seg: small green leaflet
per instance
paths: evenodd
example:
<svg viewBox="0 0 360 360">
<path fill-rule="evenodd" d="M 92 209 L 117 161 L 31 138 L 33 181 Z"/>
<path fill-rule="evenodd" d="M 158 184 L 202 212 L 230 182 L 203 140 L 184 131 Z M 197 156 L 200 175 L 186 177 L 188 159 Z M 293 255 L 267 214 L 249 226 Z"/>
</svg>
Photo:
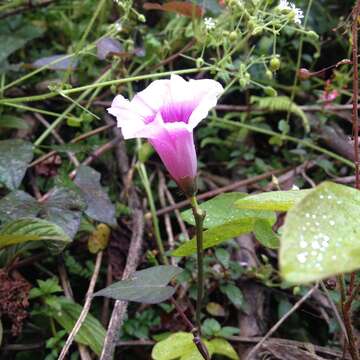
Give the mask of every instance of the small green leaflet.
<svg viewBox="0 0 360 360">
<path fill-rule="evenodd" d="M 288 212 L 283 229 L 279 257 L 281 273 L 285 281 L 298 284 L 316 281 L 338 274 L 353 271 L 360 268 L 360 191 L 341 185 L 329 182 L 324 182 L 307 195 Z"/>
<path fill-rule="evenodd" d="M 193 341 L 193 336 L 191 333 L 181 332 L 173 333 L 165 339 L 157 343 L 153 348 L 151 356 L 153 360 L 173 360 L 177 359 L 184 360 L 203 360 L 203 358 L 197 349 Z M 207 349 L 210 355 L 214 354 L 218 354 L 233 360 L 240 360 L 236 352 L 230 343 L 224 339 L 217 338 L 209 341 L 203 339 L 203 342 Z"/>
<path fill-rule="evenodd" d="M 129 279 L 117 282 L 104 289 L 101 290 L 94 294 L 94 296 L 104 296 L 118 300 L 131 301 L 149 304 L 155 304 L 166 300 L 174 294 L 175 290 L 173 287 L 167 285 L 173 278 L 182 272 L 181 268 L 174 266 L 160 265 L 162 266 L 157 266 L 135 272 Z"/>
<path fill-rule="evenodd" d="M 279 211 L 287 211 L 293 207 L 297 203 L 302 200 L 305 196 L 309 194 L 312 190 L 291 190 L 287 191 L 274 191 L 251 195 L 248 196 L 236 201 L 235 206 L 240 209 L 266 210 Z"/>
</svg>

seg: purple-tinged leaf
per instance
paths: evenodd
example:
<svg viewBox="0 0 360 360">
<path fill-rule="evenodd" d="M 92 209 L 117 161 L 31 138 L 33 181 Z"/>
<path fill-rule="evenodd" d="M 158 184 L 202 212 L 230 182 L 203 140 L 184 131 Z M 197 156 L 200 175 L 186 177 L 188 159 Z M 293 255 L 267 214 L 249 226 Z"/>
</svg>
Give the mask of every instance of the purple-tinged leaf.
<svg viewBox="0 0 360 360">
<path fill-rule="evenodd" d="M 78 64 L 78 59 L 75 58 L 65 54 L 60 54 L 58 55 L 53 55 L 48 57 L 44 57 L 37 60 L 31 64 L 31 66 L 36 68 L 40 68 L 46 65 L 48 69 L 55 70 L 75 70 Z"/>
</svg>

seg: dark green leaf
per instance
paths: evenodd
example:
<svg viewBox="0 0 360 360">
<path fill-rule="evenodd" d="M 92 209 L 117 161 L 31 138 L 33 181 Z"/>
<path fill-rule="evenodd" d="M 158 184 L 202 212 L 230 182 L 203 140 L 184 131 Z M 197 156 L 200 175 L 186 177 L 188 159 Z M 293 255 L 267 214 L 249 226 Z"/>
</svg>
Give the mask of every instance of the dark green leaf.
<svg viewBox="0 0 360 360">
<path fill-rule="evenodd" d="M 181 268 L 173 266 L 168 266 L 162 265 L 135 272 L 130 279 L 121 281 L 113 284 L 106 288 L 95 293 L 94 296 L 103 296 L 119 300 L 133 301 L 138 302 L 151 304 L 155 303 L 159 303 L 171 297 L 174 293 L 175 289 L 167 285 L 171 279 L 182 272 Z"/>
<path fill-rule="evenodd" d="M 42 217 L 62 227 L 69 237 L 73 238 L 78 230 L 80 223 L 82 212 L 86 206 L 81 196 L 74 190 L 62 187 L 55 187 L 51 192 L 48 199 L 43 204 L 41 212 Z"/>
<path fill-rule="evenodd" d="M 279 238 L 273 230 L 271 225 L 267 221 L 259 219 L 255 221 L 254 228 L 254 233 L 257 240 L 264 246 L 273 249 L 277 249 L 279 246 Z"/>
<path fill-rule="evenodd" d="M 239 288 L 233 284 L 229 283 L 230 284 L 225 284 L 220 286 L 221 291 L 226 295 L 231 302 L 237 309 L 241 309 L 242 308 L 244 304 L 244 300 L 243 295 Z"/>
<path fill-rule="evenodd" d="M 67 243 L 72 241 L 71 240 L 60 227 L 53 223 L 51 223 L 45 220 L 33 218 L 21 218 L 4 225 L 0 230 L 0 248 L 29 241 L 49 240 Z"/>
<path fill-rule="evenodd" d="M 86 166 L 80 166 L 77 172 L 76 177 L 74 181 L 79 188 L 87 204 L 87 208 L 85 212 L 89 217 L 100 222 L 115 226 L 116 224 L 115 211 L 115 207 L 111 202 L 107 194 L 101 186 L 100 181 L 101 174 L 91 168 Z"/>
<path fill-rule="evenodd" d="M 17 188 L 21 183 L 26 171 L 28 165 L 31 161 L 33 157 L 33 147 L 31 143 L 18 139 L 13 140 L 6 140 L 0 141 L 0 184 L 4 185 L 9 189 L 13 190 Z"/>
<path fill-rule="evenodd" d="M 360 217 L 360 191 L 349 187 L 329 182 L 324 182 L 312 191 L 289 211 L 284 224 L 281 240 L 280 253 L 279 257 L 281 274 L 285 280 L 291 283 L 304 283 L 320 280 L 341 273 L 351 272 L 360 268 Z"/>
<path fill-rule="evenodd" d="M 26 193 L 20 190 L 15 190 L 10 193 L 0 200 L 0 221 L 3 223 L 15 220 L 18 218 L 27 217 L 36 217 L 41 208 L 40 204 L 33 197 Z"/>
</svg>

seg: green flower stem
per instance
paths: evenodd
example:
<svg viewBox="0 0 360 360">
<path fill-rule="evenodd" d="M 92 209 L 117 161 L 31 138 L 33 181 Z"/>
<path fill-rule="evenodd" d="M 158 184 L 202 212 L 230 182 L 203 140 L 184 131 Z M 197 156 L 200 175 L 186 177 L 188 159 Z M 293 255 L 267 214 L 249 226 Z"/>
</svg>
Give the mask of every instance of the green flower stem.
<svg viewBox="0 0 360 360">
<path fill-rule="evenodd" d="M 171 71 L 134 76 L 126 78 L 105 81 L 101 82 L 99 81 L 91 84 L 70 89 L 66 89 L 62 90 L 62 93 L 67 95 L 70 94 L 104 87 L 137 81 L 158 78 L 166 77 L 172 74 L 187 74 L 205 71 L 209 70 L 213 67 L 205 67 L 201 68 L 194 68 Z M 10 103 L 18 103 L 27 102 L 40 101 L 54 97 L 58 96 L 60 94 L 56 91 L 52 91 L 44 94 L 32 96 L 19 97 L 15 98 L 8 98 L 0 99 L 0 105 L 5 102 Z"/>
<path fill-rule="evenodd" d="M 151 189 L 150 183 L 146 169 L 145 165 L 143 163 L 139 162 L 137 166 L 138 171 L 147 195 L 148 200 L 154 229 L 155 237 L 158 249 L 160 254 L 161 262 L 168 266 L 169 262 L 165 254 L 164 248 L 161 236 L 158 218 L 156 213 L 156 209 L 154 200 Z"/>
<path fill-rule="evenodd" d="M 204 276 L 203 253 L 203 224 L 206 214 L 199 206 L 195 195 L 189 199 L 190 201 L 196 225 L 196 231 L 197 253 L 197 294 L 196 315 L 196 319 L 198 330 L 199 335 L 201 336 L 201 312 L 203 299 L 204 289 Z"/>
<path fill-rule="evenodd" d="M 57 118 L 51 124 L 40 136 L 34 143 L 34 146 L 39 146 L 56 127 L 64 120 L 77 105 L 77 103 L 79 103 L 83 100 L 91 93 L 92 89 L 93 88 L 90 88 L 83 92 L 65 111 Z M 98 80 L 98 82 L 100 82 L 109 75 L 112 71 L 112 69 L 110 69 L 104 73 Z M 97 81 L 95 84 L 91 84 L 93 85 L 97 84 Z M 63 92 L 65 93 L 65 89 Z M 1 105 L 1 101 L 0 99 L 0 103 Z"/>
</svg>

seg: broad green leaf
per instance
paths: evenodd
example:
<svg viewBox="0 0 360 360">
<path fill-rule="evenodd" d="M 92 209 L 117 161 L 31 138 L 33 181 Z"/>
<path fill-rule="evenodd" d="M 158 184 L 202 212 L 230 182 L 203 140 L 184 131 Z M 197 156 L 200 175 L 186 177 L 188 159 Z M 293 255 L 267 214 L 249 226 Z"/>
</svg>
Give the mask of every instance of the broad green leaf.
<svg viewBox="0 0 360 360">
<path fill-rule="evenodd" d="M 204 232 L 204 249 L 210 248 L 230 239 L 252 231 L 256 220 L 261 219 L 265 220 L 272 224 L 275 222 L 275 213 L 267 211 L 241 210 L 237 208 L 233 205 L 237 200 L 242 199 L 245 195 L 241 193 L 227 193 L 217 197 L 200 205 L 202 209 L 206 211 L 206 217 L 204 223 L 204 227 L 209 229 Z M 196 239 L 193 238 L 172 252 L 172 256 L 187 256 L 196 252 Z M 182 215 L 185 221 L 194 224 L 191 213 L 188 209 Z"/>
<path fill-rule="evenodd" d="M 23 140 L 15 139 L 5 140 L 0 141 L 0 183 L 7 187 L 8 189 L 13 190 L 17 188 L 21 183 L 26 171 L 28 165 L 31 161 L 33 157 L 33 147 L 31 143 Z"/>
<path fill-rule="evenodd" d="M 204 249 L 210 248 L 222 243 L 223 242 L 235 237 L 251 232 L 253 228 L 255 220 L 253 219 L 247 219 L 241 221 L 227 224 L 220 226 L 215 227 L 208 230 L 204 231 L 203 236 L 203 245 Z M 171 253 L 172 256 L 188 256 L 196 253 L 196 239 L 194 238 L 186 242 Z"/>
<path fill-rule="evenodd" d="M 102 325 L 95 317 L 90 314 L 88 314 L 85 321 L 74 339 L 81 344 L 87 345 L 98 355 L 100 355 L 103 345 L 105 337 L 106 332 Z M 52 315 L 59 324 L 68 332 L 72 330 L 76 322 L 79 317 L 82 310 L 82 306 L 70 300 L 65 298 L 61 298 L 61 311 L 54 311 Z"/>
<path fill-rule="evenodd" d="M 204 228 L 211 228 L 236 221 L 251 219 L 258 217 L 264 218 L 265 217 L 272 217 L 272 214 L 268 212 L 258 212 L 258 211 L 238 209 L 234 204 L 248 195 L 238 192 L 232 192 L 219 195 L 212 199 L 201 204 L 200 208 L 206 212 L 206 216 L 204 222 Z M 195 224 L 191 208 L 181 213 L 182 218 L 188 223 L 194 226 Z"/>
<path fill-rule="evenodd" d="M 4 128 L 21 129 L 28 129 L 29 127 L 26 121 L 19 117 L 11 115 L 0 115 L 0 128 Z"/>
<path fill-rule="evenodd" d="M 159 303 L 169 298 L 174 294 L 175 290 L 173 287 L 167 286 L 171 279 L 182 272 L 182 269 L 178 267 L 162 265 L 135 272 L 130 278 L 113 284 L 106 288 L 101 290 L 94 294 L 94 296 L 103 296 L 119 300 L 132 301 L 150 304 Z"/>
<path fill-rule="evenodd" d="M 271 225 L 267 221 L 260 219 L 255 222 L 254 227 L 254 233 L 257 240 L 264 246 L 273 249 L 277 249 L 279 246 L 279 238 L 273 230 Z"/>
<path fill-rule="evenodd" d="M 80 223 L 82 212 L 87 206 L 81 196 L 77 192 L 72 189 L 61 187 L 55 187 L 51 192 L 47 200 L 42 204 L 41 215 L 44 218 L 59 225 L 66 233 L 69 237 L 73 238 L 78 230 Z"/>
<path fill-rule="evenodd" d="M 195 344 L 193 342 L 193 335 L 190 333 L 182 332 L 178 332 L 171 335 L 164 340 L 157 343 L 153 348 L 151 356 L 153 360 L 171 360 L 175 359 L 186 360 L 203 360 L 202 356 L 198 351 Z M 212 353 L 211 348 L 208 341 L 203 341 L 208 350 L 210 354 Z"/>
<path fill-rule="evenodd" d="M 320 280 L 336 274 L 349 272 L 360 268 L 360 191 L 341 185 L 328 182 L 324 182 L 312 191 L 293 208 L 289 211 L 284 224 L 281 239 L 280 253 L 279 257 L 281 274 L 285 280 L 291 283 L 305 283 Z"/>
<path fill-rule="evenodd" d="M 78 187 L 87 204 L 87 208 L 85 212 L 89 217 L 100 222 L 115 226 L 116 225 L 115 208 L 111 202 L 108 195 L 101 186 L 100 181 L 101 174 L 88 166 L 80 166 L 74 181 Z"/>
<path fill-rule="evenodd" d="M 287 211 L 290 209 L 313 190 L 291 190 L 287 191 L 275 191 L 262 193 L 248 196 L 235 202 L 235 206 L 240 209 L 266 210 L 279 211 Z"/>
<path fill-rule="evenodd" d="M 216 354 L 222 355 L 230 359 L 234 360 L 238 360 L 240 359 L 238 355 L 233 347 L 227 340 L 219 338 L 210 341 L 210 344 L 213 350 L 213 353 Z"/>
<path fill-rule="evenodd" d="M 42 219 L 30 218 L 20 218 L 4 225 L 0 230 L 0 249 L 7 246 L 22 243 L 28 241 L 49 240 L 63 242 L 71 242 L 71 240 L 60 227 L 55 224 Z"/>
<path fill-rule="evenodd" d="M 27 217 L 36 217 L 40 210 L 42 206 L 33 197 L 23 191 L 19 190 L 14 190 L 0 200 L 0 222 L 3 223 L 15 220 L 18 218 Z"/>
</svg>

